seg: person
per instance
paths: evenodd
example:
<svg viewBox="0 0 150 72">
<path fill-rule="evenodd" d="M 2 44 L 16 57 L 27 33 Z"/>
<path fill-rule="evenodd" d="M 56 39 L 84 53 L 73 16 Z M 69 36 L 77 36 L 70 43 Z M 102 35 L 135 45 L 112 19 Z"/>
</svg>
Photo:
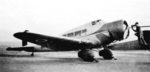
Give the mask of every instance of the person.
<svg viewBox="0 0 150 72">
<path fill-rule="evenodd" d="M 137 22 L 133 25 L 131 25 L 132 29 L 134 32 L 138 32 L 139 23 Z"/>
<path fill-rule="evenodd" d="M 141 30 L 138 22 L 135 23 L 135 24 L 131 26 L 133 31 L 137 33 L 134 34 L 139 38 L 140 38 L 140 34 Z"/>
<path fill-rule="evenodd" d="M 141 29 L 138 22 L 136 22 L 135 25 L 132 25 L 132 30 L 137 33 L 134 34 L 138 37 L 138 38 L 139 43 L 142 44 L 140 43 L 144 41 L 140 38 L 142 38 L 141 33 Z"/>
</svg>

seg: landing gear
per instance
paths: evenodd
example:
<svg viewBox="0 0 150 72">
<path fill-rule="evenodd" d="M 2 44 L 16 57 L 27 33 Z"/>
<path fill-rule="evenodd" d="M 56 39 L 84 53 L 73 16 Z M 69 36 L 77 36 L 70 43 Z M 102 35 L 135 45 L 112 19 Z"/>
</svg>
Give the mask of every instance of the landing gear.
<svg viewBox="0 0 150 72">
<path fill-rule="evenodd" d="M 116 58 L 114 58 L 113 54 L 109 48 L 108 50 L 105 46 L 104 49 L 100 51 L 99 52 L 99 56 L 101 56 L 105 59 L 109 60 L 114 59 L 116 60 Z"/>
<path fill-rule="evenodd" d="M 99 51 L 99 55 L 102 56 L 103 56 L 104 59 L 113 59 L 114 58 L 112 53 L 109 49 L 106 49 Z"/>
<path fill-rule="evenodd" d="M 31 56 L 34 56 L 34 52 L 32 52 Z"/>
<path fill-rule="evenodd" d="M 89 61 L 93 62 L 93 61 L 97 62 L 97 60 L 95 60 L 94 56 L 94 52 L 90 49 L 84 49 L 86 50 L 82 50 L 78 52 L 78 57 L 84 60 L 85 61 Z"/>
</svg>

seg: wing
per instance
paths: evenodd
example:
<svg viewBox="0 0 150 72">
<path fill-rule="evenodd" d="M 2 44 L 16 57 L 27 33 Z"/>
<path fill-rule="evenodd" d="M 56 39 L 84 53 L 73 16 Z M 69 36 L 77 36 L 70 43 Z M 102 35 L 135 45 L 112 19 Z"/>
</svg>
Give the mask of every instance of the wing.
<svg viewBox="0 0 150 72">
<path fill-rule="evenodd" d="M 64 51 L 69 50 L 77 50 L 83 48 L 89 48 L 93 46 L 95 46 L 95 44 L 93 42 L 82 40 L 65 37 L 61 37 L 49 36 L 33 33 L 25 32 L 18 32 L 20 33 L 16 33 L 13 35 L 17 38 L 21 39 L 23 42 L 23 44 L 28 44 L 25 42 L 30 42 L 35 44 L 40 45 L 43 47 L 47 47 L 52 49 L 53 50 L 62 50 L 60 51 L 66 50 Z"/>
</svg>

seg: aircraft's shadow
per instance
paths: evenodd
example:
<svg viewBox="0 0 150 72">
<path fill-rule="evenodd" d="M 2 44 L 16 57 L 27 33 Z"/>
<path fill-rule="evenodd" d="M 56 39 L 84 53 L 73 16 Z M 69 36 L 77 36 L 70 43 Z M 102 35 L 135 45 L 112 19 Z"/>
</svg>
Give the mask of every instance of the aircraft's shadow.
<svg viewBox="0 0 150 72">
<path fill-rule="evenodd" d="M 57 60 L 53 60 L 53 62 L 58 62 L 58 63 L 60 62 L 63 63 L 61 62 L 66 63 L 92 63 L 90 62 L 97 63 L 93 61 L 83 61 L 82 59 L 78 58 L 58 58 Z M 105 60 L 100 58 L 99 58 L 96 60 L 100 61 L 101 60 Z"/>
<path fill-rule="evenodd" d="M 27 55 L 23 55 L 9 54 L 0 54 L 0 57 L 4 57 L 13 58 L 19 58 L 17 59 L 21 58 L 25 58 L 26 60 L 22 63 L 27 63 L 25 62 L 30 63 L 44 63 L 42 64 L 46 63 L 44 64 L 49 63 L 56 63 L 54 64 L 59 63 L 91 63 L 91 61 L 84 61 L 81 59 L 77 57 L 76 58 L 64 57 L 49 57 L 51 56 L 47 57 L 39 55 L 32 56 L 25 54 Z M 97 58 L 98 61 L 105 60 L 102 58 Z M 30 58 L 34 60 L 33 61 L 31 60 L 30 59 Z M 39 60 L 42 59 L 44 60 Z M 30 60 L 27 60 L 28 59 Z"/>
<path fill-rule="evenodd" d="M 53 65 L 58 64 L 90 64 L 93 63 L 91 64 L 95 63 L 94 64 L 98 62 L 83 61 L 82 59 L 81 59 L 77 57 L 53 57 L 49 56 L 47 57 L 39 55 L 36 55 L 32 57 L 33 56 L 27 55 L 20 55 L 10 54 L 12 55 L 8 54 L 0 54 L 0 58 L 1 57 L 14 58 L 12 57 L 17 58 L 17 60 L 13 60 L 13 63 L 28 64 L 36 64 L 34 65 L 39 64 L 44 64 L 42 65 L 49 64 L 53 64 L 51 65 L 55 64 Z M 95 58 L 100 62 L 98 63 L 105 62 L 109 62 L 112 60 L 106 60 L 102 58 Z M 136 62 L 137 65 L 148 65 L 149 67 L 150 63 L 150 62 Z M 22 59 L 23 57 L 23 61 L 21 61 Z M 18 59 L 21 58 L 21 60 Z"/>
</svg>

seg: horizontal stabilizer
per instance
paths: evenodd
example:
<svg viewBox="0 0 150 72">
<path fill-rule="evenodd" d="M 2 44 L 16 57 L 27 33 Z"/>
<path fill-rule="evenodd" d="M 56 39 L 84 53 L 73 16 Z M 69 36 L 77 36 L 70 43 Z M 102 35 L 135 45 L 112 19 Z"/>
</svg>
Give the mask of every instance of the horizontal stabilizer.
<svg viewBox="0 0 150 72">
<path fill-rule="evenodd" d="M 24 51 L 33 52 L 34 51 L 34 47 L 9 47 L 5 50 L 10 51 Z"/>
<path fill-rule="evenodd" d="M 9 47 L 5 50 L 10 51 L 21 51 L 34 52 L 47 52 L 54 51 L 48 48 L 40 49 L 42 48 L 29 47 Z"/>
</svg>

